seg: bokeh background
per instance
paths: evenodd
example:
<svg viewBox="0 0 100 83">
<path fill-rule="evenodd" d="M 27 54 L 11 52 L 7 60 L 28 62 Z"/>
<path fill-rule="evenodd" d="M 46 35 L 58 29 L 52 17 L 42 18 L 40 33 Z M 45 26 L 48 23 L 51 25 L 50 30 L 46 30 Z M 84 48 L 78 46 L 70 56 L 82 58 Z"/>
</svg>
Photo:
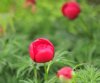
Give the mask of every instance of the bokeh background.
<svg viewBox="0 0 100 83">
<path fill-rule="evenodd" d="M 78 75 L 82 78 L 76 81 L 78 82 L 75 83 L 100 83 L 100 70 L 99 72 L 100 64 L 100 0 L 77 0 L 80 4 L 81 8 L 81 12 L 80 16 L 76 19 L 72 21 L 67 19 L 67 18 L 62 15 L 61 9 L 62 5 L 68 0 L 37 0 L 36 7 L 36 9 L 33 13 L 30 6 L 28 9 L 23 7 L 25 0 L 0 0 L 0 83 L 34 83 L 34 77 L 33 72 L 34 66 L 32 65 L 33 63 L 29 56 L 28 48 L 30 43 L 35 39 L 38 38 L 43 37 L 47 38 L 54 44 L 56 52 L 55 54 L 56 58 L 54 59 L 55 61 L 50 70 L 48 81 L 47 83 L 60 83 L 56 81 L 55 80 L 55 74 L 58 69 L 64 66 L 70 66 L 73 68 L 77 67 L 75 71 L 79 73 Z M 44 83 L 42 77 L 44 72 L 43 68 L 43 64 L 40 64 L 38 70 L 39 78 L 39 82 L 37 83 Z M 79 75 L 83 75 L 83 77 L 81 76 Z"/>
</svg>

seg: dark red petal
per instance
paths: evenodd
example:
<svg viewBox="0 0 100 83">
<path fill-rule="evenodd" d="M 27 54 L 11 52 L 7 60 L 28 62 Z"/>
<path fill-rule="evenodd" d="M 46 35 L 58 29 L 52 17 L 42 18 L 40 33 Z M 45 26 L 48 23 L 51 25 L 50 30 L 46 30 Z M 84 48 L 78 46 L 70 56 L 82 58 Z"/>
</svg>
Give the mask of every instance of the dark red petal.
<svg viewBox="0 0 100 83">
<path fill-rule="evenodd" d="M 68 3 L 65 3 L 62 7 L 62 12 L 64 16 L 66 16 L 65 11 L 66 7 L 67 9 Z"/>
<path fill-rule="evenodd" d="M 77 8 L 73 7 L 69 7 L 65 9 L 65 13 L 68 18 L 71 19 L 75 19 L 79 14 L 79 10 Z"/>
<path fill-rule="evenodd" d="M 44 50 L 40 50 L 35 57 L 36 62 L 41 63 L 47 62 L 53 59 L 53 53 L 51 49 L 42 49 Z"/>
<path fill-rule="evenodd" d="M 67 6 L 74 7 L 80 8 L 80 5 L 76 2 L 68 2 L 67 4 L 69 5 Z"/>
<path fill-rule="evenodd" d="M 29 51 L 31 59 L 34 60 L 35 60 L 35 54 L 33 48 L 33 44 L 31 43 L 29 47 Z"/>
</svg>

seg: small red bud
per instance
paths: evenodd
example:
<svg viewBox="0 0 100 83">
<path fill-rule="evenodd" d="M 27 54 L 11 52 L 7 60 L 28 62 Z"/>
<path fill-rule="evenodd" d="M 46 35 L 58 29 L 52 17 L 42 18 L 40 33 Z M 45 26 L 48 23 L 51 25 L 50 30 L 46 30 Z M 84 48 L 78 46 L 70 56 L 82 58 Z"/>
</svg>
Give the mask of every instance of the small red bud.
<svg viewBox="0 0 100 83">
<path fill-rule="evenodd" d="M 3 36 L 4 35 L 4 31 L 2 27 L 0 25 L 0 36 Z"/>
<path fill-rule="evenodd" d="M 47 39 L 43 38 L 38 38 L 40 39 L 37 39 L 31 43 L 29 48 L 30 56 L 32 60 L 38 63 L 43 63 L 48 62 L 53 59 L 54 55 L 54 47 L 52 43 Z"/>
<path fill-rule="evenodd" d="M 32 6 L 36 4 L 36 0 L 26 0 L 24 4 L 25 9 L 26 8 L 30 6 Z"/>
<path fill-rule="evenodd" d="M 64 16 L 71 20 L 75 20 L 73 19 L 77 18 L 81 11 L 80 6 L 78 3 L 73 1 L 74 2 L 66 2 L 62 7 L 62 12 Z"/>
<path fill-rule="evenodd" d="M 64 77 L 62 78 L 69 80 L 67 79 L 72 79 L 73 75 L 73 71 L 74 72 L 72 68 L 68 67 L 64 67 L 60 69 L 57 73 L 58 78 L 62 77 L 60 78 Z"/>
<path fill-rule="evenodd" d="M 36 2 L 36 0 L 26 0 L 27 3 L 30 3 L 35 4 Z"/>
</svg>

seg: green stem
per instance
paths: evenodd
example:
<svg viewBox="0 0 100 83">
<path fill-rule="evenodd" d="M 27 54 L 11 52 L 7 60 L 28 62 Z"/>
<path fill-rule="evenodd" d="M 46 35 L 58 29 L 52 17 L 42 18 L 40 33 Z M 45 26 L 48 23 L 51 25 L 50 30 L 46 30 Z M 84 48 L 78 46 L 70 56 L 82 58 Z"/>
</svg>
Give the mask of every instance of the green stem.
<svg viewBox="0 0 100 83">
<path fill-rule="evenodd" d="M 37 65 L 35 63 L 34 67 L 34 71 L 35 83 L 38 83 L 37 78 L 37 68 L 36 67 Z"/>
<path fill-rule="evenodd" d="M 10 26 L 13 32 L 14 34 L 15 32 L 14 24 L 12 19 L 9 19 L 10 23 Z"/>
<path fill-rule="evenodd" d="M 49 72 L 49 68 L 50 70 L 51 64 L 52 63 L 51 61 L 48 65 L 47 70 L 47 75 Z"/>
<path fill-rule="evenodd" d="M 48 78 L 48 76 L 46 64 L 44 64 L 44 71 L 45 69 L 44 79 L 45 83 L 46 83 L 46 82 Z"/>
<path fill-rule="evenodd" d="M 82 17 L 80 17 L 81 23 L 83 26 L 84 27 L 82 27 L 85 32 L 88 33 L 88 29 L 86 23 L 84 23 L 84 21 Z"/>
<path fill-rule="evenodd" d="M 45 83 L 46 83 L 46 82 L 48 79 L 48 75 L 50 67 L 52 62 L 50 62 L 46 67 L 46 64 L 44 64 L 45 76 L 44 77 Z"/>
</svg>

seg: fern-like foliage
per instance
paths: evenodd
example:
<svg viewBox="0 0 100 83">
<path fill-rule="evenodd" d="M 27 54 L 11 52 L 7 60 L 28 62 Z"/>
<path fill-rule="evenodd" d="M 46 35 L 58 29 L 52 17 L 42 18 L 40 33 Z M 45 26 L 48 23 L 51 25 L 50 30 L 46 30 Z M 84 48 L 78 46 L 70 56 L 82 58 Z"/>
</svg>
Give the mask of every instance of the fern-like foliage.
<svg viewBox="0 0 100 83">
<path fill-rule="evenodd" d="M 76 79 L 77 77 L 76 83 L 100 83 L 100 70 L 92 66 L 88 66 L 90 65 L 87 66 L 83 69 L 81 69 L 77 71 L 77 74 Z"/>
</svg>

